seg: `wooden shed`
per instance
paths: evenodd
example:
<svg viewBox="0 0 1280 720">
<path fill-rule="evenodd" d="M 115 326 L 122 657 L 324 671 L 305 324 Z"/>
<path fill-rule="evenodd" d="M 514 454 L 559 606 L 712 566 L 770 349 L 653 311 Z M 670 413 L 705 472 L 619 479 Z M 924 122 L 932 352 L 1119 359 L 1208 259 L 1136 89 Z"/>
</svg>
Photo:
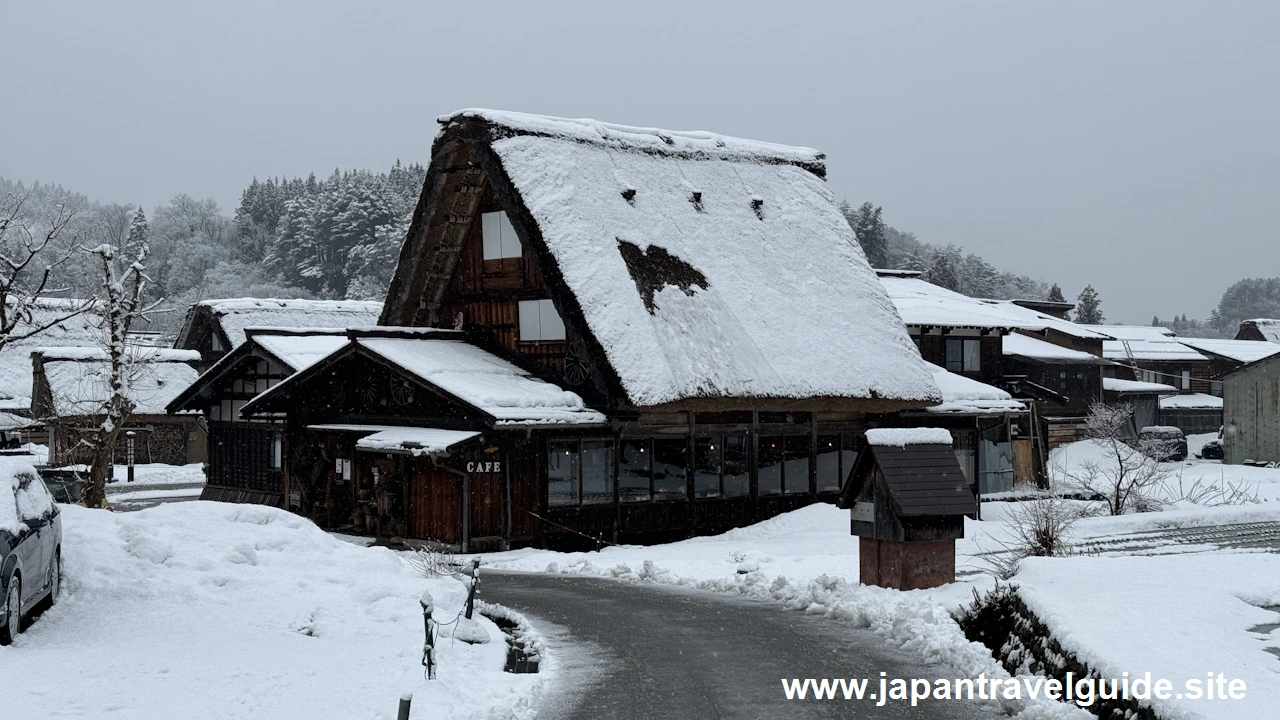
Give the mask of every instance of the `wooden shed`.
<svg viewBox="0 0 1280 720">
<path fill-rule="evenodd" d="M 1273 356 L 1245 366 L 1224 378 L 1224 462 L 1234 464 L 1249 462 L 1280 462 L 1280 355 Z"/>
<path fill-rule="evenodd" d="M 842 494 L 842 506 L 851 510 L 851 533 L 860 537 L 860 579 L 864 583 L 900 589 L 920 589 L 955 582 L 955 540 L 964 536 L 963 519 L 978 512 L 977 501 L 951 446 L 950 431 L 938 428 L 916 428 L 908 429 L 879 429 L 867 431 L 867 443 Z"/>
</svg>

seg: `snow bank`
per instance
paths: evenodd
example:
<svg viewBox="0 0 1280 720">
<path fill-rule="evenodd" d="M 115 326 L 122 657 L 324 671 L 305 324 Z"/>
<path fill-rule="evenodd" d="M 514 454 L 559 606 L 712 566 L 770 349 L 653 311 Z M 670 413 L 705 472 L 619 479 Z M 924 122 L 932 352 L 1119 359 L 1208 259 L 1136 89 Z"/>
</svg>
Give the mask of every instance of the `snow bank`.
<svg viewBox="0 0 1280 720">
<path fill-rule="evenodd" d="M 952 446 L 952 437 L 948 430 L 941 428 L 881 428 L 868 430 L 866 434 L 868 443 L 875 446 L 904 447 L 908 445 L 929 445 L 938 444 Z"/>
<path fill-rule="evenodd" d="M 1280 605 L 1280 556 L 1269 554 L 1214 554 L 1108 558 L 1028 558 L 1015 581 L 1027 606 L 1049 626 L 1062 645 L 1107 677 L 1140 676 L 1149 671 L 1153 677 L 1170 679 L 1178 692 L 1186 679 L 1204 680 L 1209 672 L 1245 680 L 1248 692 L 1244 701 L 1172 699 L 1150 701 L 1162 719 L 1217 718 L 1224 720 L 1272 720 L 1280 703 L 1280 684 L 1277 680 L 1277 657 L 1265 648 L 1280 648 L 1280 634 L 1263 635 L 1250 629 L 1280 620 L 1280 615 L 1261 608 Z"/>
<path fill-rule="evenodd" d="M 64 506 L 64 594 L 59 604 L 47 612 L 12 647 L 0 648 L 0 680 L 6 717 L 103 717 L 114 714 L 131 720 L 305 718 L 312 720 L 394 717 L 398 697 L 405 691 L 414 692 L 414 718 L 529 718 L 543 677 L 502 673 L 506 650 L 502 643 L 474 646 L 446 639 L 437 643 L 438 681 L 422 680 L 423 621 L 419 598 L 428 587 L 436 602 L 436 618 L 446 623 L 458 615 L 466 594 L 465 586 L 450 578 L 428 580 L 416 575 L 398 555 L 384 548 L 363 548 L 334 539 L 303 518 L 269 507 L 198 502 L 167 505 L 135 513 L 114 513 Z M 498 630 L 486 619 L 479 620 L 492 633 Z"/>
</svg>

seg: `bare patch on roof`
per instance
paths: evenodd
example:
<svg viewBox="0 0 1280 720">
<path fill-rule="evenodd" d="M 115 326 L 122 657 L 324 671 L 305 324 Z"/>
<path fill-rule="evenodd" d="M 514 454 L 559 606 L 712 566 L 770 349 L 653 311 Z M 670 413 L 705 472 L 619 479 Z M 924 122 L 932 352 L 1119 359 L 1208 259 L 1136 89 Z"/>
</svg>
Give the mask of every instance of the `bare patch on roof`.
<svg viewBox="0 0 1280 720">
<path fill-rule="evenodd" d="M 675 286 L 692 298 L 695 285 L 705 291 L 709 288 L 708 281 L 702 273 L 688 263 L 660 246 L 650 245 L 644 250 L 634 243 L 619 239 L 618 246 L 624 262 L 642 297 L 647 311 L 652 315 L 657 311 L 654 295 L 667 285 Z"/>
</svg>

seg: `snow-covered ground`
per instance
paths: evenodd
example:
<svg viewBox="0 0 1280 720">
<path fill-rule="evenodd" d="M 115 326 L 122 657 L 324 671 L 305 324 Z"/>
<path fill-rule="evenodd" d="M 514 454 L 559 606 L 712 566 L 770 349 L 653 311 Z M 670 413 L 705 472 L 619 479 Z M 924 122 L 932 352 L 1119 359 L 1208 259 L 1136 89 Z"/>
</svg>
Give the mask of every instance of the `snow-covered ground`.
<svg viewBox="0 0 1280 720">
<path fill-rule="evenodd" d="M 1184 476 L 1257 484 L 1263 503 L 1207 508 L 1182 501 L 1162 512 L 1082 519 L 1074 529 L 1072 543 L 1099 556 L 1029 560 L 1014 581 L 1023 585 L 1037 611 L 1085 661 L 1105 671 L 1154 674 L 1177 681 L 1211 671 L 1245 679 L 1250 689 L 1246 701 L 1169 701 L 1160 708 L 1171 718 L 1271 718 L 1280 696 L 1280 659 L 1262 650 L 1267 643 L 1247 629 L 1279 618 L 1255 606 L 1280 605 L 1280 555 L 1231 550 L 1208 544 L 1173 545 L 1163 534 L 1185 529 L 1249 523 L 1280 523 L 1280 471 L 1193 460 L 1176 466 Z M 982 522 L 966 521 L 966 537 L 957 543 L 957 566 L 963 571 L 959 582 L 933 590 L 902 592 L 858 585 L 858 538 L 850 536 L 848 512 L 829 505 L 815 505 L 718 536 L 700 537 L 665 545 L 608 547 L 598 552 L 564 553 L 529 549 L 485 555 L 487 566 L 522 570 L 600 575 L 771 599 L 787 607 L 872 629 L 888 642 L 939 666 L 939 675 L 1007 677 L 984 647 L 968 641 L 949 614 L 995 584 L 982 553 L 1001 550 L 1010 535 L 1007 520 L 1016 503 L 984 502 Z M 1021 717 L 1072 716 L 1074 709 L 1032 702 Z M 1061 462 L 1079 462 L 1092 457 L 1089 445 L 1080 442 L 1057 456 Z M 1266 641 L 1280 647 L 1280 633 Z"/>
<path fill-rule="evenodd" d="M 4 717 L 119 717 L 131 720 L 305 718 L 309 720 L 395 717 L 398 699 L 406 690 L 415 693 L 413 718 L 528 718 L 545 676 L 502 673 L 506 647 L 496 626 L 481 620 L 493 642 L 474 646 L 452 641 L 445 628 L 438 643 L 438 679 L 426 683 L 422 677 L 423 620 L 418 597 L 428 587 L 436 602 L 436 618 L 453 620 L 465 599 L 465 586 L 452 578 L 423 579 L 399 555 L 382 548 L 364 548 L 337 540 L 300 517 L 268 507 L 196 502 L 162 506 L 134 513 L 118 513 L 63 506 L 65 585 L 61 601 L 35 621 L 13 646 L 0 648 L 0 684 Z"/>
</svg>

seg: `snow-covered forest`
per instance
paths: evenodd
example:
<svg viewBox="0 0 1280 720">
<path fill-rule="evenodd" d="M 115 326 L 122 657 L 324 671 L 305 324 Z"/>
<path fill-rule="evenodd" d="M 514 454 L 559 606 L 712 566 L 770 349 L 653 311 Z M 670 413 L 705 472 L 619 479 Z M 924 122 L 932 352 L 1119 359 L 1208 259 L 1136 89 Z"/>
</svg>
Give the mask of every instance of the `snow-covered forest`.
<svg viewBox="0 0 1280 720">
<path fill-rule="evenodd" d="M 154 316 L 153 330 L 175 331 L 188 304 L 199 299 L 242 296 L 382 299 L 424 179 L 423 165 L 397 163 L 387 171 L 335 170 L 327 177 L 254 179 L 242 192 L 239 206 L 229 211 L 211 200 L 180 194 L 148 212 L 151 236 L 149 301 L 162 300 L 166 312 Z M 840 205 L 873 265 L 884 268 L 918 270 L 930 282 L 973 297 L 1045 299 L 1051 294 L 1051 282 L 999 269 L 985 259 L 952 244 L 933 245 L 883 222 L 881 208 L 865 203 L 856 207 L 847 202 Z M 136 205 L 97 201 L 57 185 L 0 179 L 0 211 L 9 208 L 18 199 L 25 198 L 24 215 L 37 227 L 68 207 L 77 211 L 66 239 L 90 248 L 102 243 L 120 244 L 127 235 Z M 1152 320 L 1188 334 L 1231 337 L 1241 319 L 1280 316 L 1280 278 L 1241 280 L 1228 288 L 1205 322 L 1182 317 Z M 59 268 L 54 286 L 69 297 L 95 290 L 101 282 L 91 257 L 83 252 Z"/>
</svg>

